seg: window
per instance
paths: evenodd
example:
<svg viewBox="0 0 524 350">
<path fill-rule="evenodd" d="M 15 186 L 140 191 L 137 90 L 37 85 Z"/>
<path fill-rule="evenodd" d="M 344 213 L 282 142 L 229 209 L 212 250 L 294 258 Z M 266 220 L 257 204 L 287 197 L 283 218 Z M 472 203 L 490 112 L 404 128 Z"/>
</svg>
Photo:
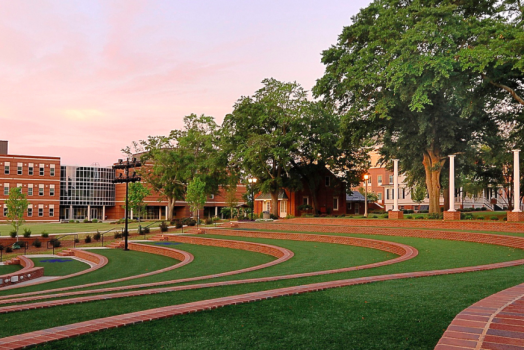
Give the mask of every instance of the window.
<svg viewBox="0 0 524 350">
<path fill-rule="evenodd" d="M 43 208 L 39 207 L 38 210 L 38 215 L 39 217 L 43 217 Z"/>
<path fill-rule="evenodd" d="M 414 206 L 414 210 L 417 211 L 419 210 L 419 206 Z"/>
<path fill-rule="evenodd" d="M 378 194 L 377 192 L 377 197 L 380 202 L 382 199 L 382 194 L 380 191 Z"/>
<path fill-rule="evenodd" d="M 302 204 L 305 205 L 309 205 L 309 197 L 307 196 L 303 196 L 302 200 Z"/>
<path fill-rule="evenodd" d="M 371 176 L 369 176 L 367 181 L 369 186 L 370 184 L 371 186 Z"/>
<path fill-rule="evenodd" d="M 18 175 L 22 175 L 23 173 L 23 168 L 22 163 L 18 163 L 17 166 L 17 173 Z"/>
<path fill-rule="evenodd" d="M 264 205 L 265 211 L 270 211 L 270 202 L 268 201 L 264 201 Z"/>
<path fill-rule="evenodd" d="M 3 214 L 6 218 L 8 214 L 8 208 L 5 206 L 4 205 Z"/>
<path fill-rule="evenodd" d="M 55 176 L 55 168 L 53 163 L 50 168 L 50 176 Z"/>
<path fill-rule="evenodd" d="M 379 175 L 378 174 L 377 179 L 378 184 L 382 184 L 382 175 Z"/>
<path fill-rule="evenodd" d="M 33 215 L 33 209 L 34 208 L 30 207 L 27 209 L 27 215 L 28 217 L 32 217 Z"/>
<path fill-rule="evenodd" d="M 28 171 L 28 175 L 32 175 L 30 176 L 34 175 L 34 165 L 33 163 L 29 163 Z"/>
<path fill-rule="evenodd" d="M 395 199 L 395 192 L 394 188 L 392 189 L 391 190 L 391 199 Z"/>
<path fill-rule="evenodd" d="M 405 188 L 400 189 L 402 190 L 402 199 L 405 199 Z"/>
<path fill-rule="evenodd" d="M 39 196 L 44 196 L 44 187 L 43 185 L 39 185 Z"/>
<path fill-rule="evenodd" d="M 54 196 L 55 194 L 55 189 L 54 185 L 51 185 L 50 188 L 49 192 L 50 196 Z"/>
<path fill-rule="evenodd" d="M 52 217 L 54 216 L 54 208 L 49 208 L 49 216 Z"/>
<path fill-rule="evenodd" d="M 333 198 L 333 209 L 334 211 L 338 211 L 339 209 L 339 198 Z"/>
<path fill-rule="evenodd" d="M 330 186 L 330 178 L 331 177 L 327 176 L 325 178 L 325 186 Z"/>
<path fill-rule="evenodd" d="M 28 196 L 33 196 L 33 186 L 34 185 L 30 184 L 28 186 Z"/>
<path fill-rule="evenodd" d="M 5 175 L 9 175 L 10 173 L 10 164 L 9 162 L 5 162 L 4 167 L 4 173 Z"/>
<path fill-rule="evenodd" d="M 390 195 L 389 195 L 390 193 L 389 189 L 386 189 L 386 199 L 389 200 L 390 199 Z"/>
<path fill-rule="evenodd" d="M 214 197 L 214 194 L 211 194 L 210 196 L 210 200 L 211 198 L 213 201 Z M 54 176 L 54 175 L 53 174 L 53 176 Z"/>
<path fill-rule="evenodd" d="M 389 183 L 392 184 L 393 184 L 394 180 L 393 182 L 393 175 L 389 175 Z"/>
<path fill-rule="evenodd" d="M 40 176 L 44 176 L 45 172 L 44 164 L 40 164 L 40 168 L 39 173 Z"/>
<path fill-rule="evenodd" d="M 4 195 L 7 195 L 5 196 L 9 195 L 9 184 L 4 184 Z"/>
</svg>

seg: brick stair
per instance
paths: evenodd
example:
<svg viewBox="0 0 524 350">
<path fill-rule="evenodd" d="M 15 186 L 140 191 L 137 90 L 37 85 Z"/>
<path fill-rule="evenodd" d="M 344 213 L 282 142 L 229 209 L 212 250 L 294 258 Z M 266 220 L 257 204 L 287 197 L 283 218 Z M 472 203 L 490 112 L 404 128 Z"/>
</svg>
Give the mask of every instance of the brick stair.
<svg viewBox="0 0 524 350">
<path fill-rule="evenodd" d="M 158 234 L 149 239 L 151 240 L 154 241 L 166 241 L 168 240 L 166 236 L 163 234 Z"/>
<path fill-rule="evenodd" d="M 68 249 L 64 250 L 56 254 L 56 255 L 65 257 L 66 256 L 74 256 L 74 252 L 72 250 Z"/>
<path fill-rule="evenodd" d="M 5 261 L 4 265 L 20 265 L 20 259 L 16 257 Z"/>
<path fill-rule="evenodd" d="M 114 249 L 119 249 L 124 248 L 125 244 L 125 242 L 123 241 L 116 241 L 112 243 L 107 247 Z"/>
</svg>

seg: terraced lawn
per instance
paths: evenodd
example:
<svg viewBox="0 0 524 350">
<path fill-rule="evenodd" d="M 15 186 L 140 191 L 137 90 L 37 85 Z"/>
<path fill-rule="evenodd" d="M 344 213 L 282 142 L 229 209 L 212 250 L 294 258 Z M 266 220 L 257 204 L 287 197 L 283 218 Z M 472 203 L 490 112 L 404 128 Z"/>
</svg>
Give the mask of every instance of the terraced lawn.
<svg viewBox="0 0 524 350">
<path fill-rule="evenodd" d="M 0 275 L 3 275 L 12 273 L 17 271 L 21 269 L 21 266 L 19 265 L 0 265 Z"/>
<path fill-rule="evenodd" d="M 55 258 L 43 257 L 45 258 L 34 258 L 30 259 L 35 263 L 35 267 L 44 267 L 44 276 L 63 276 L 79 272 L 88 269 L 90 266 L 87 264 L 74 259 L 61 257 Z"/>
</svg>

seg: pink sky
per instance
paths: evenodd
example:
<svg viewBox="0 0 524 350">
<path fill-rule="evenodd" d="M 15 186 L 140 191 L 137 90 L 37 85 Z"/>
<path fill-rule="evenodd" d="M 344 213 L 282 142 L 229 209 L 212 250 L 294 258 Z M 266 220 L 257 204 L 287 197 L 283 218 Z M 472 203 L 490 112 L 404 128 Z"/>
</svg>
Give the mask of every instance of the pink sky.
<svg viewBox="0 0 524 350">
<path fill-rule="evenodd" d="M 60 156 L 64 165 L 109 165 L 122 155 L 120 149 L 150 135 L 167 135 L 171 129 L 181 128 L 183 116 L 193 113 L 213 116 L 219 125 L 241 95 L 251 95 L 260 88 L 262 79 L 271 77 L 283 81 L 296 81 L 309 91 L 325 70 L 320 62 L 321 52 L 335 43 L 344 26 L 350 24 L 350 17 L 369 4 L 369 0 L 348 1 L 336 0 L 313 1 L 301 0 L 232 1 L 132 0 L 105 1 L 41 0 L 0 0 L 0 140 L 9 140 L 9 154 Z"/>
</svg>

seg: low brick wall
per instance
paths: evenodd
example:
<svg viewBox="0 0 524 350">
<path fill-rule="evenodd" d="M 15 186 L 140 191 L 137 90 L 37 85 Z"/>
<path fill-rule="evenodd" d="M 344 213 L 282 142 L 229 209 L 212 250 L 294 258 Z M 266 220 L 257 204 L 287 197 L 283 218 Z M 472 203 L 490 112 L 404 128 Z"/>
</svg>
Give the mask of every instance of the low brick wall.
<svg viewBox="0 0 524 350">
<path fill-rule="evenodd" d="M 129 242 L 128 246 L 130 250 L 144 252 L 159 255 L 166 256 L 175 259 L 179 261 L 183 261 L 187 260 L 187 256 L 176 250 L 170 248 L 144 244 L 133 243 Z"/>
<path fill-rule="evenodd" d="M 289 240 L 328 243 L 348 245 L 375 249 L 389 252 L 398 255 L 402 255 L 406 254 L 407 250 L 413 247 L 408 247 L 398 243 L 361 238 L 340 236 L 317 235 L 294 233 L 280 233 L 251 231 L 238 231 L 227 229 L 221 229 L 219 230 L 215 230 L 216 234 L 230 236 L 263 238 Z"/>
<path fill-rule="evenodd" d="M 515 233 L 524 232 L 524 222 L 484 221 L 485 222 L 463 220 L 459 221 L 427 220 L 404 219 L 400 220 L 376 219 L 355 219 L 333 218 L 297 218 L 293 219 L 285 220 L 286 223 L 293 224 L 328 225 L 359 226 L 393 227 L 406 228 L 415 228 L 448 229 L 460 230 L 479 231 L 513 232 Z M 239 222 L 240 227 L 244 227 L 245 222 Z M 254 223 L 252 224 L 259 225 L 264 223 Z"/>
<path fill-rule="evenodd" d="M 23 268 L 18 271 L 13 273 L 0 276 L 0 288 L 6 287 L 30 280 L 44 276 L 44 267 L 35 267 L 34 262 L 30 259 L 23 256 L 19 256 L 20 263 Z"/>
<path fill-rule="evenodd" d="M 220 240 L 208 238 L 195 237 L 181 236 L 175 236 L 171 235 L 166 237 L 171 241 L 199 245 L 214 246 L 227 248 L 244 250 L 256 252 L 269 255 L 278 258 L 282 258 L 287 254 L 287 250 L 273 246 L 268 245 L 259 243 L 246 242 L 225 240 Z"/>
<path fill-rule="evenodd" d="M 268 223 L 240 223 L 240 228 L 245 229 L 258 229 L 286 231 L 309 232 L 332 233 L 361 234 L 380 235 L 439 239 L 491 244 L 524 249 L 524 238 L 492 234 L 487 234 L 468 232 L 461 232 L 430 230 L 424 230 L 380 227 L 362 226 L 342 226 L 337 219 L 329 221 L 329 226 L 327 223 L 323 225 L 319 224 L 293 223 L 290 220 L 285 223 L 278 222 Z M 334 221 L 339 225 L 332 225 Z M 396 220 L 388 222 L 401 222 Z M 342 220 L 346 222 L 352 220 Z"/>
</svg>

